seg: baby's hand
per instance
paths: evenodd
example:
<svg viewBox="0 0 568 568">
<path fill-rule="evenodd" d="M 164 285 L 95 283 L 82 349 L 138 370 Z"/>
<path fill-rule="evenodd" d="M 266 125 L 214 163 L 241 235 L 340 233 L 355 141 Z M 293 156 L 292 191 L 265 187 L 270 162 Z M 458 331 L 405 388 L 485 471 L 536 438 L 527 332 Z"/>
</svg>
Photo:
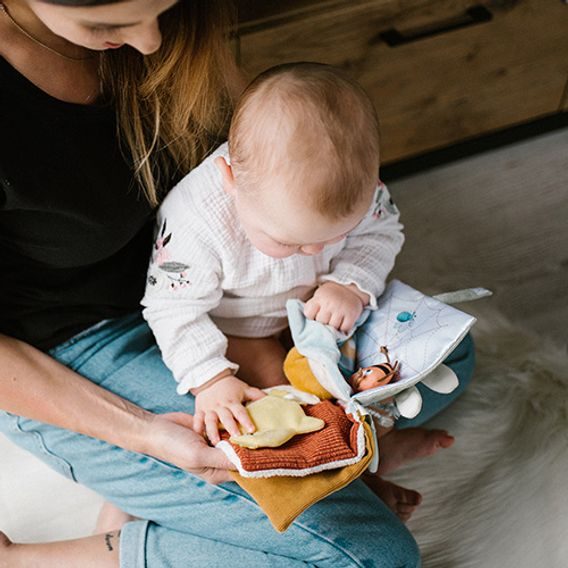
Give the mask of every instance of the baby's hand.
<svg viewBox="0 0 568 568">
<path fill-rule="evenodd" d="M 203 434 L 204 429 L 210 442 L 215 445 L 220 441 L 219 428 L 219 422 L 233 436 L 242 435 L 237 422 L 241 424 L 246 432 L 254 433 L 255 427 L 247 411 L 242 403 L 249 400 L 256 400 L 266 396 L 261 390 L 251 386 L 232 375 L 220 379 L 196 394 L 195 401 L 195 410 L 193 428 L 197 433 Z"/>
<path fill-rule="evenodd" d="M 315 292 L 312 298 L 305 303 L 304 314 L 306 317 L 331 326 L 345 333 L 351 329 L 369 301 L 369 296 L 358 289 L 355 285 L 351 284 L 346 286 L 332 282 L 324 282 Z"/>
</svg>

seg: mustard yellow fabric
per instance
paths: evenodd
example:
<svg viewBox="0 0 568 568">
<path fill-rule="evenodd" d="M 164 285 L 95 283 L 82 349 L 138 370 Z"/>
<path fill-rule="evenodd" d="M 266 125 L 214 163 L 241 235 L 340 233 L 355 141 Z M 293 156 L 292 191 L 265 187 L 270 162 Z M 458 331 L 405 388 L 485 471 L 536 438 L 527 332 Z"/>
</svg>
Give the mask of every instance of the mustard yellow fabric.
<svg viewBox="0 0 568 568">
<path fill-rule="evenodd" d="M 356 479 L 365 471 L 375 451 L 372 433 L 368 424 L 364 423 L 367 453 L 358 463 L 346 467 L 322 472 L 302 477 L 245 478 L 235 472 L 231 472 L 233 479 L 246 491 L 251 495 L 268 517 L 274 528 L 279 532 L 284 532 L 297 517 L 310 506 L 334 492 L 341 489 Z"/>
<path fill-rule="evenodd" d="M 310 369 L 307 358 L 300 354 L 294 346 L 288 353 L 284 363 L 284 374 L 291 384 L 298 389 L 318 396 L 321 400 L 332 399 L 332 395 L 322 387 Z"/>
</svg>

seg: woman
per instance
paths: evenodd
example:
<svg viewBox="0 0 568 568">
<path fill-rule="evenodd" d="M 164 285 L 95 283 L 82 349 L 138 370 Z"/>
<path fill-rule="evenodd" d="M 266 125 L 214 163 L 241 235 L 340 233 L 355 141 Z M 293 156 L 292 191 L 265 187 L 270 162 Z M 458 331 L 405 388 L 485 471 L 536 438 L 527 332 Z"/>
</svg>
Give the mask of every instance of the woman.
<svg viewBox="0 0 568 568">
<path fill-rule="evenodd" d="M 17 546 L 0 533 L 0 566 L 183 566 L 302 566 L 418 566 L 417 545 L 398 518 L 359 481 L 309 509 L 284 535 L 276 534 L 252 500 L 229 479 L 229 461 L 191 430 L 192 397 L 177 397 L 172 379 L 139 312 L 151 239 L 153 209 L 176 180 L 201 160 L 223 135 L 237 78 L 223 38 L 230 18 L 222 0 L 49 0 L 4 0 L 0 12 L 0 257 L 0 409 L 0 431 L 63 474 L 94 489 L 128 513 L 144 519 L 78 541 Z M 440 433 L 417 430 L 384 443 L 392 467 L 408 457 L 430 453 L 449 439 Z M 473 351 L 468 341 L 455 353 L 453 364 L 465 385 L 471 374 Z M 448 403 L 425 395 L 429 416 Z M 396 511 L 404 519 L 415 507 L 410 503 Z M 385 488 L 374 478 L 368 482 L 379 493 Z"/>
</svg>

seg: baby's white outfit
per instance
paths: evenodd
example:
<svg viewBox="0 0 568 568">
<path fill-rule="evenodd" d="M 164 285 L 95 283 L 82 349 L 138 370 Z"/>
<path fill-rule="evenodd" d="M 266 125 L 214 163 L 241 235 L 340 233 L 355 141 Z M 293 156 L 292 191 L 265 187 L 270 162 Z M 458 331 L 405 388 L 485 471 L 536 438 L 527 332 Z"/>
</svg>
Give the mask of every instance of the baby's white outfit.
<svg viewBox="0 0 568 568">
<path fill-rule="evenodd" d="M 281 259 L 269 257 L 252 246 L 239 223 L 232 198 L 223 190 L 222 177 L 213 160 L 221 155 L 229 162 L 228 145 L 224 143 L 168 193 L 158 213 L 156 238 L 148 274 L 143 314 L 153 331 L 165 362 L 178 382 L 178 393 L 183 394 L 203 384 L 225 369 L 237 370 L 238 366 L 226 358 L 227 339 L 224 334 L 246 337 L 266 337 L 276 334 L 287 327 L 285 303 L 290 298 L 308 300 L 317 285 L 325 281 L 355 285 L 371 297 L 370 307 L 376 307 L 376 298 L 383 292 L 386 278 L 404 241 L 399 215 L 384 184 L 379 182 L 372 205 L 362 222 L 341 241 L 325 247 L 321 253 L 311 256 L 297 254 Z"/>
</svg>

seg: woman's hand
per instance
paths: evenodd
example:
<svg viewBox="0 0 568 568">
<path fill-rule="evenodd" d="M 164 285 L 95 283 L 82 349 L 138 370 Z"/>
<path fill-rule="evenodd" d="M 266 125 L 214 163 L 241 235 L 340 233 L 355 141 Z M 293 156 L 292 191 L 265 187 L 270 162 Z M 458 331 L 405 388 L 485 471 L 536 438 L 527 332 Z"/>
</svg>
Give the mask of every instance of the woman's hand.
<svg viewBox="0 0 568 568">
<path fill-rule="evenodd" d="M 209 447 L 204 439 L 192 430 L 193 416 L 183 413 L 153 414 L 88 380 L 37 349 L 20 341 L 0 335 L 0 409 L 86 435 L 129 450 L 150 455 L 201 477 L 211 483 L 220 483 L 231 479 L 227 469 L 235 469 L 222 451 Z"/>
<path fill-rule="evenodd" d="M 177 412 L 175 413 L 157 414 L 150 417 L 149 430 L 149 435 L 144 453 L 171 464 L 200 477 L 209 483 L 216 484 L 232 480 L 228 470 L 235 468 L 221 450 L 209 446 L 204 438 L 193 430 L 193 415 Z"/>
</svg>

